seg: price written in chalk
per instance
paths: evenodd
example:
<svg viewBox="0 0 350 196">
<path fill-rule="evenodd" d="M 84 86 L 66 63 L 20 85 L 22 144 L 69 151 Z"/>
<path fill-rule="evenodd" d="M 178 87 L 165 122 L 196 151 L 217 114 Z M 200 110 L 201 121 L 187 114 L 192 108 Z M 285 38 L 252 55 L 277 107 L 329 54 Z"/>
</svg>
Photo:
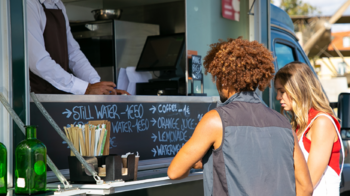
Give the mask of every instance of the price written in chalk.
<svg viewBox="0 0 350 196">
<path fill-rule="evenodd" d="M 149 110 L 153 112 L 152 113 L 153 115 L 156 111 L 157 112 L 161 114 L 172 113 L 183 113 L 185 116 L 190 114 L 190 110 L 189 106 L 186 105 L 182 108 L 178 108 L 178 105 L 176 104 L 159 104 L 157 107 L 153 105 L 152 106 Z"/>
<path fill-rule="evenodd" d="M 126 110 L 123 112 L 118 113 L 118 108 L 117 104 L 103 105 L 103 104 L 99 107 L 96 105 L 94 105 L 95 113 L 95 117 L 90 109 L 90 105 L 86 106 L 75 106 L 70 110 L 66 108 L 65 109 L 62 113 L 66 118 L 68 118 L 72 117 L 76 121 L 83 120 L 104 119 L 121 119 L 120 115 L 127 115 L 128 120 L 129 119 L 139 119 L 143 118 L 144 113 L 144 109 L 143 104 L 138 104 L 128 105 L 126 106 Z"/>
<path fill-rule="evenodd" d="M 112 122 L 111 125 L 113 133 L 133 133 L 136 129 L 137 134 L 139 132 L 147 131 L 149 128 L 149 120 L 147 119 L 136 119 L 134 122 L 134 124 L 132 124 L 132 121 L 122 121 Z M 134 131 L 133 130 L 134 128 Z"/>
</svg>

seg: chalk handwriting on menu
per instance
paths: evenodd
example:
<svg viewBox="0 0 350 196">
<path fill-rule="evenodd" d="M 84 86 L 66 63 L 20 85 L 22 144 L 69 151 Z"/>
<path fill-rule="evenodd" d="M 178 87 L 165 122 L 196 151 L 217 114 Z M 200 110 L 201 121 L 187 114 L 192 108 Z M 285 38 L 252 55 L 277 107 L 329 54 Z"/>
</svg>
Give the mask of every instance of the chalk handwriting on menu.
<svg viewBox="0 0 350 196">
<path fill-rule="evenodd" d="M 62 113 L 64 115 L 68 118 L 72 117 L 76 121 L 83 120 L 104 119 L 120 119 L 120 114 L 126 114 L 128 119 L 139 119 L 143 118 L 144 111 L 143 106 L 142 104 L 127 105 L 127 107 L 125 111 L 120 113 L 119 115 L 118 111 L 118 107 L 115 103 L 110 105 L 102 105 L 99 107 L 95 105 L 94 106 L 96 114 L 96 116 L 93 116 L 91 112 L 90 105 L 86 106 L 75 106 L 70 110 L 66 108 L 65 109 Z"/>
<path fill-rule="evenodd" d="M 144 105 L 141 104 L 137 105 L 130 105 L 132 106 L 127 105 L 126 111 L 121 113 L 122 114 L 127 114 L 128 119 L 142 118 L 143 116 L 144 111 L 143 106 Z"/>
<path fill-rule="evenodd" d="M 120 119 L 120 117 L 117 110 L 117 106 L 118 105 L 115 104 L 111 105 L 103 105 L 99 108 L 95 105 L 94 107 L 96 112 L 96 116 L 92 116 L 91 110 L 89 105 L 87 106 L 75 106 L 70 110 L 66 108 L 64 112 L 61 113 L 67 117 L 65 118 L 69 118 L 72 116 L 75 121 L 84 120 L 103 119 L 116 119 L 116 118 Z"/>
<path fill-rule="evenodd" d="M 158 145 L 150 151 L 154 152 L 153 157 L 158 156 L 166 156 L 176 155 L 177 153 L 181 148 L 184 144 L 183 142 L 181 145 L 179 144 L 174 145 L 170 144 L 171 145 L 166 145 L 160 144 L 158 147 Z"/>
<path fill-rule="evenodd" d="M 115 134 L 124 134 L 139 133 L 147 131 L 151 131 L 149 140 L 155 145 L 148 149 L 152 152 L 153 157 L 164 156 L 170 156 L 175 155 L 189 138 L 196 126 L 203 116 L 203 114 L 196 114 L 194 118 L 190 118 L 190 107 L 186 104 L 180 104 L 169 103 L 165 104 L 148 105 L 146 109 L 143 104 L 127 104 L 121 111 L 116 104 L 105 104 L 77 106 L 70 108 L 64 108 L 62 114 L 66 118 L 71 118 L 75 121 L 73 124 L 79 124 L 93 120 L 105 119 L 111 121 L 111 129 L 110 148 L 114 148 L 118 146 L 117 141 L 118 136 Z M 145 117 L 145 111 L 148 111 L 147 115 Z"/>
<path fill-rule="evenodd" d="M 158 107 L 155 107 L 153 104 L 152 107 L 148 110 L 152 111 L 152 115 L 153 114 L 157 111 L 157 112 L 162 114 L 171 113 L 182 113 L 186 116 L 190 114 L 190 111 L 189 106 L 185 105 L 184 106 L 183 108 L 177 108 L 177 105 L 179 104 L 159 104 Z"/>
<path fill-rule="evenodd" d="M 91 116 L 90 106 L 86 107 L 87 106 L 76 106 L 72 108 L 72 113 L 70 110 L 66 109 L 62 114 L 66 114 L 67 115 L 66 118 L 69 118 L 72 114 L 73 119 L 77 121 L 82 119 L 83 120 L 90 120 L 95 118 Z"/>
<path fill-rule="evenodd" d="M 158 137 L 158 141 L 161 142 L 168 142 L 172 143 L 182 141 L 182 142 L 186 142 L 187 140 L 187 131 L 163 131 L 165 132 L 158 131 L 158 135 L 157 135 L 153 133 L 152 134 L 151 138 L 153 139 L 153 142 L 156 142 Z"/>
<path fill-rule="evenodd" d="M 113 133 L 132 133 L 136 131 L 137 133 L 140 132 L 147 131 L 149 128 L 149 120 L 147 119 L 137 119 L 134 121 L 123 121 L 111 122 L 111 126 Z"/>
<path fill-rule="evenodd" d="M 175 155 L 181 148 L 188 139 L 188 130 L 194 130 L 196 125 L 199 123 L 194 121 L 196 119 L 189 118 L 190 112 L 190 108 L 187 104 L 182 107 L 178 107 L 178 104 L 158 104 L 157 106 L 151 105 L 153 106 L 149 109 L 154 115 L 157 111 L 158 114 L 178 114 L 182 113 L 186 118 L 176 117 L 167 117 L 163 116 L 156 118 L 152 117 L 150 121 L 153 127 L 157 127 L 158 129 L 157 133 L 152 133 L 151 139 L 154 143 L 156 142 L 167 143 L 169 144 L 160 144 L 151 149 L 153 153 L 153 157 L 160 156 L 170 156 Z M 198 121 L 201 119 L 201 114 L 198 115 Z M 177 143 L 179 144 L 171 144 L 173 143 Z"/>
</svg>

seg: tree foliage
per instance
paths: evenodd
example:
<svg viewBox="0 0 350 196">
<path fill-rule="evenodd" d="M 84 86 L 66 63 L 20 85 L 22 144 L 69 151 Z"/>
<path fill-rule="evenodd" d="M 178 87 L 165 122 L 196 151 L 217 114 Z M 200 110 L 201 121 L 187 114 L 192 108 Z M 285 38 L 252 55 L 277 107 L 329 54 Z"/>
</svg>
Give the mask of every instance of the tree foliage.
<svg viewBox="0 0 350 196">
<path fill-rule="evenodd" d="M 316 8 L 318 7 L 313 6 L 308 3 L 306 3 L 301 0 L 281 0 L 281 5 L 279 6 L 289 14 L 287 15 L 307 15 L 318 14 L 322 13 Z"/>
</svg>

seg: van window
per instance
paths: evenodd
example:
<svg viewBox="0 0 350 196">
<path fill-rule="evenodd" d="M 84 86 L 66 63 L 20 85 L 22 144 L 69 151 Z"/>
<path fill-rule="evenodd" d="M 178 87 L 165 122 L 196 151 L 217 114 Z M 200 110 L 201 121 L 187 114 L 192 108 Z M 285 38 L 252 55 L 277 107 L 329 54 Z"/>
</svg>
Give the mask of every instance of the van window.
<svg viewBox="0 0 350 196">
<path fill-rule="evenodd" d="M 298 60 L 300 62 L 307 64 L 307 63 L 303 56 L 299 50 L 297 50 Z"/>
<path fill-rule="evenodd" d="M 276 58 L 277 62 L 278 68 L 279 69 L 286 65 L 287 64 L 296 60 L 294 56 L 293 49 L 293 48 L 284 44 L 279 43 L 275 43 L 275 52 L 277 59 Z"/>
<path fill-rule="evenodd" d="M 293 52 L 294 48 L 289 46 L 285 44 L 279 43 L 275 43 L 275 54 L 277 58 L 277 63 L 278 69 L 280 69 L 290 62 L 296 61 L 295 52 Z M 273 91 L 272 96 L 273 94 L 272 101 L 272 108 L 277 111 L 280 112 L 280 104 L 278 100 L 276 100 L 276 92 L 273 86 L 271 90 Z M 276 72 L 278 71 L 277 69 Z"/>
</svg>

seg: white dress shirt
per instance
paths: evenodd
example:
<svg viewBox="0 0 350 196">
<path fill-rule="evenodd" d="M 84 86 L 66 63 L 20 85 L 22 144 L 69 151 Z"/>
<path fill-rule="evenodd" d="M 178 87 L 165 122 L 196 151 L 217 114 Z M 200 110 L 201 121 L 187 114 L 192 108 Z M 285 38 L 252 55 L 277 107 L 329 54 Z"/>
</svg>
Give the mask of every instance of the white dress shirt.
<svg viewBox="0 0 350 196">
<path fill-rule="evenodd" d="M 55 87 L 60 90 L 74 94 L 85 94 L 89 82 L 92 84 L 100 82 L 100 77 L 96 71 L 91 65 L 83 53 L 82 53 L 78 44 L 73 37 L 70 28 L 68 19 L 64 5 L 61 0 L 27 0 L 27 18 L 28 40 L 29 67 L 32 72 L 47 81 Z M 70 70 L 74 73 L 74 75 L 67 72 L 58 64 L 54 61 L 46 50 L 43 34 L 46 26 L 46 16 L 43 8 L 40 3 L 44 3 L 47 9 L 58 9 L 56 5 L 61 9 L 66 20 L 67 40 L 68 47 L 69 65 Z"/>
</svg>

